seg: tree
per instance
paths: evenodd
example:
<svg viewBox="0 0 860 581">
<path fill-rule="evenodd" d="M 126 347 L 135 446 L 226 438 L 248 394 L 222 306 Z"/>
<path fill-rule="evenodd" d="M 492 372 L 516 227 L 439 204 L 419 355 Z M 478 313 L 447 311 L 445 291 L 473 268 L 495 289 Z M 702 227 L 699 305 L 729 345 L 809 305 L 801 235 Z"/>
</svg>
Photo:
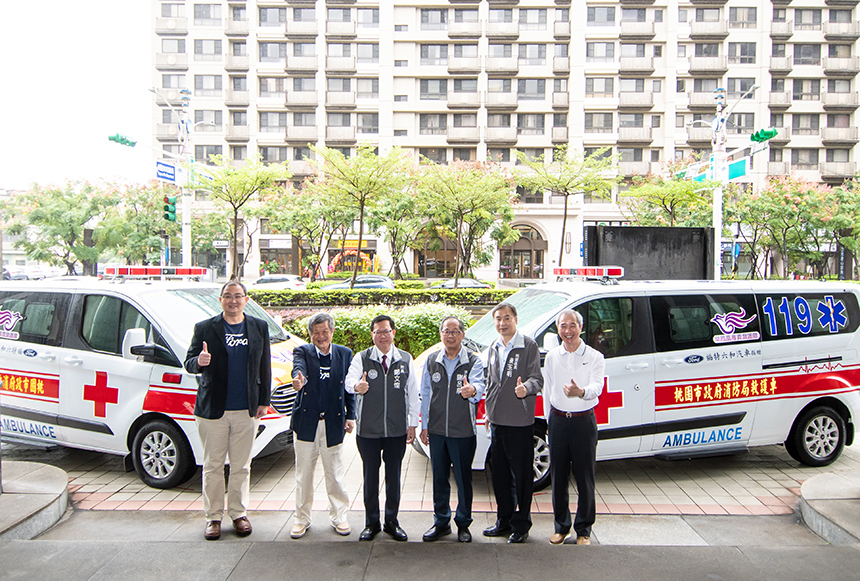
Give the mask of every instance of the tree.
<svg viewBox="0 0 860 581">
<path fill-rule="evenodd" d="M 497 229 L 493 237 L 499 245 L 517 240 L 519 234 L 509 226 L 513 216 L 512 205 L 515 193 L 513 180 L 501 170 L 500 166 L 487 162 L 456 161 L 447 165 L 439 165 L 431 162 L 422 164 L 418 185 L 421 196 L 423 214 L 429 217 L 438 234 L 456 242 L 455 289 L 461 274 L 471 274 L 474 253 L 481 251 L 480 241 L 493 227 Z"/>
<path fill-rule="evenodd" d="M 573 194 L 588 194 L 599 197 L 610 197 L 613 186 L 620 180 L 616 166 L 616 161 L 613 157 L 604 155 L 608 149 L 603 149 L 590 155 L 568 149 L 567 144 L 554 149 L 552 162 L 547 163 L 543 155 L 531 158 L 520 151 L 516 152 L 519 163 L 527 167 L 529 171 L 516 173 L 517 183 L 532 191 L 547 192 L 564 198 L 562 233 L 566 232 L 569 200 Z M 564 253 L 564 235 L 561 240 L 558 265 L 561 266 Z"/>
<path fill-rule="evenodd" d="M 9 234 L 22 236 L 15 243 L 16 247 L 24 250 L 31 259 L 57 266 L 65 266 L 69 275 L 77 274 L 76 264 L 80 262 L 87 269 L 96 262 L 105 245 L 109 230 L 103 226 L 112 209 L 120 202 L 120 194 L 114 185 L 97 187 L 87 183 L 66 183 L 63 188 L 53 187 L 43 188 L 37 185 L 14 201 L 17 217 L 9 229 Z"/>
<path fill-rule="evenodd" d="M 238 168 L 234 168 L 231 160 L 216 154 L 212 159 L 215 167 L 208 167 L 206 171 L 209 175 L 201 175 L 194 171 L 193 187 L 197 190 L 205 191 L 218 203 L 229 207 L 231 214 L 230 228 L 232 273 L 230 279 L 241 280 L 241 265 L 238 260 L 238 235 L 240 224 L 240 216 L 246 205 L 263 195 L 267 195 L 276 190 L 283 190 L 283 182 L 290 180 L 291 174 L 284 164 L 264 164 L 259 155 L 246 159 L 244 164 Z"/>
<path fill-rule="evenodd" d="M 179 236 L 180 225 L 163 219 L 163 199 L 165 195 L 176 195 L 176 186 L 154 181 L 144 185 L 133 185 L 119 191 L 120 201 L 115 212 L 104 222 L 108 226 L 105 238 L 106 246 L 114 247 L 123 258 L 127 264 L 144 264 L 160 262 L 165 236 Z"/>
<path fill-rule="evenodd" d="M 697 182 L 672 175 L 668 177 L 653 175 L 633 177 L 633 185 L 625 192 L 619 193 L 619 203 L 636 223 L 643 226 L 667 226 L 704 227 L 712 224 L 712 186 L 711 182 Z"/>
<path fill-rule="evenodd" d="M 355 155 L 347 158 L 340 151 L 326 147 L 310 146 L 317 158 L 308 160 L 316 170 L 314 177 L 306 182 L 304 188 L 331 197 L 345 206 L 356 208 L 358 215 L 358 252 L 361 250 L 366 211 L 383 202 L 394 192 L 403 189 L 408 183 L 411 167 L 403 151 L 395 147 L 384 156 L 378 155 L 373 145 L 363 144 L 358 147 Z M 350 285 L 352 290 L 358 273 L 358 261 L 356 263 Z"/>
<path fill-rule="evenodd" d="M 404 256 L 409 247 L 414 247 L 421 234 L 426 218 L 418 212 L 418 194 L 410 189 L 403 189 L 393 192 L 383 204 L 376 205 L 371 211 L 369 217 L 369 224 L 372 230 L 382 235 L 388 243 L 392 259 L 392 264 L 389 274 L 393 271 L 398 279 L 403 279 L 400 266 L 404 261 Z"/>
</svg>

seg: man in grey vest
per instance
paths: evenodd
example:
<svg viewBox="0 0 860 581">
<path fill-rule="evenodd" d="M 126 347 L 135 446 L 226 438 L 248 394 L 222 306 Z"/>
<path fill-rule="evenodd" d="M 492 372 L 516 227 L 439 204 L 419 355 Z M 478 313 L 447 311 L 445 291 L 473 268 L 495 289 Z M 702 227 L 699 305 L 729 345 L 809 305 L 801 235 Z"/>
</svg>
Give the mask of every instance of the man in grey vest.
<svg viewBox="0 0 860 581">
<path fill-rule="evenodd" d="M 449 477 L 452 467 L 458 492 L 458 503 L 454 520 L 458 529 L 458 541 L 471 542 L 469 527 L 472 522 L 471 509 L 473 496 L 471 466 L 477 445 L 475 415 L 476 404 L 480 402 L 484 389 L 484 367 L 478 356 L 462 346 L 465 329 L 463 322 L 456 317 L 448 316 L 440 323 L 440 338 L 444 348 L 427 357 L 420 388 L 422 429 L 420 436 L 422 443 L 429 445 L 433 482 L 434 524 L 423 536 L 424 542 L 431 542 L 451 533 L 450 486 Z"/>
<path fill-rule="evenodd" d="M 356 444 L 363 463 L 365 518 L 365 527 L 358 540 L 370 541 L 382 530 L 398 541 L 405 541 L 409 538 L 398 522 L 401 464 L 407 446 L 414 440 L 419 417 L 418 380 L 410 354 L 394 347 L 395 323 L 388 315 L 379 315 L 372 320 L 371 327 L 373 346 L 354 355 L 345 383 L 347 392 L 356 394 Z M 380 527 L 379 492 L 379 471 L 383 460 L 385 464 L 386 501 L 384 526 Z"/>
</svg>

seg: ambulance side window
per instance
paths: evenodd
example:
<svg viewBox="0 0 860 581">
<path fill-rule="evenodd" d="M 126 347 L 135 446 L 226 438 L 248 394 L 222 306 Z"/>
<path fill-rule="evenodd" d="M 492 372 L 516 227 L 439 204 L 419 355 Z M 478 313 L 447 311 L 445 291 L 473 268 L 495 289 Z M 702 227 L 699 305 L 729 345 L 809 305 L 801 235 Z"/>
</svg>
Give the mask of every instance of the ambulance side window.
<svg viewBox="0 0 860 581">
<path fill-rule="evenodd" d="M 0 292 L 0 338 L 45 345 L 58 346 L 62 343 L 63 330 L 70 301 L 70 295 L 62 293 L 38 293 L 26 292 Z"/>
<path fill-rule="evenodd" d="M 126 331 L 132 328 L 143 328 L 149 338 L 151 329 L 151 324 L 140 312 L 128 303 L 116 297 L 94 295 L 90 295 L 85 298 L 81 335 L 85 342 L 94 350 L 117 354 L 121 354 L 122 341 Z"/>
<path fill-rule="evenodd" d="M 663 352 L 706 347 L 727 343 L 734 345 L 753 342 L 758 343 L 760 339 L 759 322 L 754 297 L 750 295 L 692 295 L 658 296 L 650 298 L 653 325 L 657 351 Z"/>
<path fill-rule="evenodd" d="M 607 358 L 623 355 L 633 339 L 633 299 L 625 297 L 596 299 L 576 308 L 584 317 L 584 327 L 582 337 L 586 344 L 599 351 Z"/>
</svg>

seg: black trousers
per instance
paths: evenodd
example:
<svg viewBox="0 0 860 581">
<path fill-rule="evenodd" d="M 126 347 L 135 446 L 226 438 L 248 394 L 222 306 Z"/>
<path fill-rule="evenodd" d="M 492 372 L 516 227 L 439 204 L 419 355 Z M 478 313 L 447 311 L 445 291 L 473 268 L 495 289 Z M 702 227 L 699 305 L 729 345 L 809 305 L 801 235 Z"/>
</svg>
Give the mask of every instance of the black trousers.
<svg viewBox="0 0 860 581">
<path fill-rule="evenodd" d="M 564 417 L 551 413 L 549 419 L 548 433 L 550 449 L 550 463 L 555 532 L 566 535 L 571 529 L 571 517 L 568 486 L 570 472 L 572 467 L 578 494 L 576 515 L 573 523 L 573 528 L 577 535 L 590 537 L 592 526 L 595 521 L 595 481 L 597 434 L 596 418 L 593 413 L 584 416 Z"/>
<path fill-rule="evenodd" d="M 380 523 L 379 494 L 379 473 L 382 462 L 385 462 L 385 523 L 397 524 L 400 499 L 401 495 L 401 467 L 406 448 L 406 435 L 398 437 L 376 438 L 356 437 L 356 444 L 363 463 L 365 522 L 365 527 L 378 527 Z"/>
<path fill-rule="evenodd" d="M 451 519 L 450 498 L 451 493 L 450 474 L 452 468 L 457 487 L 458 503 L 454 519 L 458 527 L 469 527 L 472 522 L 471 512 L 473 496 L 472 475 L 471 467 L 476 449 L 477 440 L 476 436 L 466 437 L 446 437 L 441 435 L 429 434 L 430 459 L 433 478 L 433 495 L 435 524 L 443 527 L 449 524 Z"/>
<path fill-rule="evenodd" d="M 531 527 L 530 510 L 534 485 L 534 450 L 533 425 L 525 426 L 501 426 L 493 424 L 491 448 L 492 466 L 492 480 L 497 506 L 497 522 L 503 528 L 510 527 L 514 533 L 525 534 Z"/>
</svg>

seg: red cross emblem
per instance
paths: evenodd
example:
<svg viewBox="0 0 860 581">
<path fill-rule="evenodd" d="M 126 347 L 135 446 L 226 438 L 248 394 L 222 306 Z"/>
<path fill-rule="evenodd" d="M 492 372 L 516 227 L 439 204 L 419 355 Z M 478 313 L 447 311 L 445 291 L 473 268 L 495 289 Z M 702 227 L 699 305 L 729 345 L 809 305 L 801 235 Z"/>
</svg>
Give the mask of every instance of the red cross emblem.
<svg viewBox="0 0 860 581">
<path fill-rule="evenodd" d="M 599 397 L 598 403 L 595 410 L 596 421 L 598 425 L 609 425 L 609 410 L 615 408 L 624 408 L 623 397 L 623 391 L 618 391 L 608 392 L 608 378 L 604 378 L 603 389 Z"/>
<path fill-rule="evenodd" d="M 106 403 L 118 404 L 118 388 L 107 387 L 107 372 L 96 371 L 95 385 L 84 385 L 83 398 L 85 400 L 94 402 L 94 415 L 98 417 L 106 417 Z"/>
</svg>

